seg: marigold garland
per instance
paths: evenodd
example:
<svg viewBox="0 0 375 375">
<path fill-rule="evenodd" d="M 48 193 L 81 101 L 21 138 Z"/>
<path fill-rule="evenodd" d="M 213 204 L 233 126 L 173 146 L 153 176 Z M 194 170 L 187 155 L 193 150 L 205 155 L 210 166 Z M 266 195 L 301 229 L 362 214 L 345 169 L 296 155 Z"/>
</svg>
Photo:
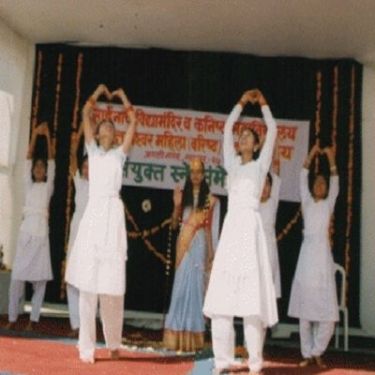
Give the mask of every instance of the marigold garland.
<svg viewBox="0 0 375 375">
<path fill-rule="evenodd" d="M 162 221 L 161 224 L 155 226 L 149 229 L 138 230 L 134 231 L 128 231 L 128 237 L 132 239 L 137 239 L 142 237 L 145 238 L 154 235 L 164 228 L 164 227 L 169 226 L 171 222 L 171 218 L 167 218 Z M 128 215 L 127 212 L 126 215 Z"/>
<path fill-rule="evenodd" d="M 82 71 L 83 61 L 83 55 L 84 54 L 80 53 L 77 58 L 77 64 L 76 81 L 75 88 L 76 88 L 74 109 L 73 110 L 73 114 L 72 127 L 73 131 L 77 131 L 78 125 L 79 104 L 80 100 L 80 87 Z M 66 209 L 65 216 L 66 214 L 65 227 L 64 250 L 66 255 L 68 246 L 71 216 L 72 199 L 73 191 L 73 184 L 71 173 L 67 173 L 67 194 Z M 64 280 L 65 268 L 65 259 L 61 265 L 61 272 L 60 297 L 62 300 L 65 296 L 65 284 Z M 69 169 L 70 171 L 70 164 Z"/>
<path fill-rule="evenodd" d="M 333 96 L 332 103 L 333 101 L 332 118 L 332 124 L 331 141 L 331 145 L 334 151 L 336 156 L 337 146 L 336 140 L 337 138 L 337 130 L 338 108 L 338 103 L 339 83 L 338 66 L 335 66 L 333 73 Z M 335 216 L 333 212 L 331 219 L 329 231 L 329 235 L 331 247 L 332 251 L 333 249 L 335 229 L 334 225 L 335 221 Z"/>
<path fill-rule="evenodd" d="M 31 126 L 33 130 L 38 123 L 39 102 L 40 98 L 41 75 L 43 56 L 42 51 L 38 51 L 37 58 L 36 78 L 35 82 L 35 86 L 34 101 L 32 109 L 32 117 Z"/>
<path fill-rule="evenodd" d="M 319 140 L 320 133 L 321 115 L 321 109 L 322 103 L 321 105 L 322 87 L 322 74 L 320 70 L 316 74 L 316 100 L 315 121 L 314 125 L 315 129 L 315 141 Z M 277 241 L 281 241 L 290 231 L 296 223 L 297 223 L 301 216 L 301 207 L 299 207 L 297 212 L 293 217 L 277 235 Z M 318 158 L 315 158 L 314 163 L 315 172 L 318 172 L 319 166 L 319 162 Z"/>
<path fill-rule="evenodd" d="M 168 264 L 168 259 L 159 251 L 154 247 L 152 243 L 148 240 L 146 236 L 144 236 L 142 231 L 141 231 L 134 218 L 131 214 L 126 205 L 124 205 L 125 212 L 126 216 L 133 226 L 138 233 L 142 233 L 141 237 L 148 250 L 152 253 L 160 260 L 165 264 Z"/>
<path fill-rule="evenodd" d="M 53 127 L 53 131 L 52 135 L 55 140 L 56 136 L 58 125 L 59 112 L 60 102 L 61 84 L 61 80 L 63 61 L 63 55 L 61 52 L 58 57 L 57 72 L 57 81 L 55 91 L 55 106 L 54 110 Z"/>
<path fill-rule="evenodd" d="M 299 220 L 301 216 L 301 209 L 299 206 L 298 210 L 291 220 L 287 223 L 283 230 L 280 231 L 277 235 L 277 240 L 278 242 L 282 240 L 290 231 Z"/>
<path fill-rule="evenodd" d="M 321 101 L 322 91 L 322 74 L 320 70 L 316 74 L 317 87 L 316 90 L 316 102 L 315 123 L 315 141 L 318 142 L 319 147 L 320 145 L 320 140 L 319 140 L 321 129 L 321 111 L 322 105 Z M 319 169 L 319 159 L 317 156 L 314 160 L 314 163 L 315 173 L 318 173 Z"/>
<path fill-rule="evenodd" d="M 350 250 L 350 243 L 352 227 L 353 205 L 353 184 L 354 174 L 353 170 L 354 162 L 354 137 L 355 115 L 355 88 L 356 74 L 355 69 L 356 68 L 352 67 L 351 74 L 351 83 L 350 104 L 349 127 L 349 150 L 347 170 L 348 179 L 347 200 L 347 224 L 345 236 L 346 242 L 345 247 L 345 251 L 344 255 L 345 262 L 344 266 L 348 280 L 351 263 Z M 347 288 L 346 301 L 348 301 L 349 292 L 349 288 Z"/>
</svg>

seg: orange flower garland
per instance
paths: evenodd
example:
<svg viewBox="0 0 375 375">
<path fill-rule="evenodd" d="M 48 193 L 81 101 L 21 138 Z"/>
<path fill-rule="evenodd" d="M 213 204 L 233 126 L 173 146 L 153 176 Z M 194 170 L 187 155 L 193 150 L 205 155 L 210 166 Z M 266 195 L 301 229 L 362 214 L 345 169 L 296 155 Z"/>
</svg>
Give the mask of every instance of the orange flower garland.
<svg viewBox="0 0 375 375">
<path fill-rule="evenodd" d="M 37 62 L 36 75 L 35 86 L 34 101 L 32 109 L 32 117 L 31 126 L 33 130 L 38 123 L 38 118 L 39 104 L 40 94 L 41 72 L 42 66 L 43 56 L 41 51 L 39 51 L 37 57 Z"/>
<path fill-rule="evenodd" d="M 322 80 L 322 74 L 319 70 L 316 74 L 316 99 L 315 122 L 315 140 L 319 139 L 320 132 L 321 116 L 321 110 Z M 298 221 L 301 216 L 301 207 L 299 207 L 298 210 L 294 216 L 286 225 L 277 235 L 277 241 L 281 241 L 289 232 Z M 315 170 L 317 173 L 319 166 L 319 162 L 318 158 L 315 158 Z"/>
<path fill-rule="evenodd" d="M 337 146 L 336 140 L 337 136 L 337 130 L 338 108 L 338 101 L 339 83 L 338 66 L 335 66 L 333 73 L 333 98 L 332 121 L 331 144 L 336 156 Z M 330 223 L 329 234 L 331 248 L 333 251 L 333 247 L 334 239 L 333 241 L 335 230 L 334 226 L 335 220 L 335 216 L 333 212 Z"/>
<path fill-rule="evenodd" d="M 168 265 L 168 261 L 166 257 L 152 245 L 152 243 L 144 236 L 142 231 L 141 231 L 134 218 L 129 211 L 126 205 L 124 205 L 125 212 L 126 216 L 138 233 L 142 233 L 141 238 L 142 238 L 144 243 L 149 251 L 165 264 Z"/>
<path fill-rule="evenodd" d="M 351 74 L 351 86 L 350 105 L 349 128 L 349 148 L 348 163 L 347 167 L 348 169 L 347 173 L 348 177 L 347 204 L 347 224 L 345 237 L 346 241 L 345 248 L 345 262 L 344 267 L 346 272 L 347 278 L 349 274 L 351 262 L 350 253 L 350 243 L 352 226 L 353 204 L 353 181 L 354 175 L 353 171 L 354 161 L 354 136 L 355 114 L 355 88 L 356 74 L 355 69 L 356 68 L 352 67 Z M 347 289 L 346 301 L 348 299 L 349 287 Z"/>
<path fill-rule="evenodd" d="M 77 131 L 78 125 L 79 106 L 80 98 L 80 87 L 82 71 L 83 61 L 83 54 L 79 53 L 77 60 L 76 86 L 76 94 L 74 107 L 73 111 L 73 115 L 72 126 L 73 131 Z M 66 212 L 66 225 L 65 229 L 64 250 L 66 255 L 68 246 L 71 216 L 71 211 L 73 190 L 72 177 L 70 173 L 68 173 L 67 193 Z M 61 270 L 60 270 L 62 277 L 61 276 L 60 293 L 60 297 L 62 300 L 65 296 L 65 283 L 64 279 L 65 269 L 65 259 L 61 265 Z M 70 164 L 69 169 L 70 171 Z"/>
</svg>

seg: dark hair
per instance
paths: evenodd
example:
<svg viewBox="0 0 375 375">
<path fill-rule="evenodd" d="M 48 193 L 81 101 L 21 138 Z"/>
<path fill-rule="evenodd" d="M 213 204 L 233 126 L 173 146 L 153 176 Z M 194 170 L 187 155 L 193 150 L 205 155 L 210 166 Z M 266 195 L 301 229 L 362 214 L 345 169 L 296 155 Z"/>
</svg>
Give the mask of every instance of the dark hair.
<svg viewBox="0 0 375 375">
<path fill-rule="evenodd" d="M 81 176 L 82 176 L 82 169 L 83 165 L 87 160 L 88 162 L 88 156 L 86 153 L 83 157 L 78 160 L 78 169 Z"/>
<path fill-rule="evenodd" d="M 324 199 L 327 198 L 329 191 L 329 182 L 330 180 L 328 175 L 322 172 L 319 172 L 315 173 L 310 173 L 309 178 L 309 187 L 311 195 L 314 196 L 313 187 L 315 182 L 318 177 L 322 177 L 324 180 L 326 184 L 327 188 L 326 194 L 324 198 Z"/>
<path fill-rule="evenodd" d="M 47 180 L 47 176 L 48 164 L 47 159 L 40 157 L 36 157 L 32 159 L 31 177 L 33 182 L 35 182 L 34 172 L 34 168 L 37 162 L 41 161 L 43 164 L 46 170 L 46 175 L 44 181 L 45 183 Z"/>
<path fill-rule="evenodd" d="M 188 207 L 193 207 L 194 203 L 193 189 L 193 185 L 190 176 L 188 176 L 185 183 L 183 191 L 182 206 L 183 208 Z M 206 181 L 204 177 L 203 179 L 200 186 L 198 200 L 197 208 L 202 209 L 206 207 L 207 202 L 207 198 L 210 192 L 209 186 Z"/>
<path fill-rule="evenodd" d="M 257 132 L 253 129 L 249 127 L 244 127 L 240 130 L 239 137 L 241 137 L 244 131 L 250 131 L 253 136 L 255 145 L 259 145 L 260 143 L 260 138 Z M 254 149 L 253 154 L 253 159 L 255 160 L 259 157 L 260 151 L 259 147 L 256 151 Z M 239 154 L 240 155 L 241 155 L 240 151 Z"/>
</svg>

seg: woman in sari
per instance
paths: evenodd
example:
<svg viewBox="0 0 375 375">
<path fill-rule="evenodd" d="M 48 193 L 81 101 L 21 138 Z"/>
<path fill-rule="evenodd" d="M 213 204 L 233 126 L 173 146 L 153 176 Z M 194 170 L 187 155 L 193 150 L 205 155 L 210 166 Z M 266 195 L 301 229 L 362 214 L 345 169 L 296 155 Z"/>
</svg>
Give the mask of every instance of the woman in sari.
<svg viewBox="0 0 375 375">
<path fill-rule="evenodd" d="M 165 321 L 163 342 L 166 348 L 177 351 L 194 352 L 203 348 L 205 327 L 205 320 L 202 311 L 207 277 L 213 260 L 214 250 L 218 235 L 219 211 L 219 203 L 210 193 L 209 187 L 204 178 L 204 166 L 201 160 L 195 158 L 190 164 L 190 175 L 185 184 L 183 193 L 179 186 L 175 189 L 173 197 L 174 203 L 174 208 L 172 216 L 172 227 L 176 229 L 182 219 L 181 226 L 176 246 L 175 274 L 170 307 Z"/>
</svg>

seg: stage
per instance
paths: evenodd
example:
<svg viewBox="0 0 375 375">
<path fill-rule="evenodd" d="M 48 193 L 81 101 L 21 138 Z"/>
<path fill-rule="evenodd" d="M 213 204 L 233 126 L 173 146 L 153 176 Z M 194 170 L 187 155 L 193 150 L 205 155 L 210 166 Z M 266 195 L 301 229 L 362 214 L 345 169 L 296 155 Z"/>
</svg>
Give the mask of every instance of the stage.
<svg viewBox="0 0 375 375">
<path fill-rule="evenodd" d="M 98 321 L 98 349 L 96 353 L 96 361 L 94 365 L 84 364 L 79 361 L 76 347 L 77 339 L 69 337 L 69 320 L 64 317 L 42 317 L 40 322 L 34 331 L 30 332 L 25 331 L 28 319 L 28 315 L 22 315 L 16 326 L 13 330 L 5 330 L 6 315 L 0 317 L 0 375 L 49 375 L 70 374 L 75 375 L 94 374 L 161 375 L 210 375 L 213 364 L 211 347 L 208 343 L 203 351 L 194 355 L 189 353 L 185 354 L 163 350 L 161 343 L 162 334 L 160 329 L 153 330 L 126 325 L 124 329 L 124 338 L 119 360 L 112 360 L 108 358 L 108 353 L 104 347 L 100 324 Z M 294 334 L 291 339 L 287 340 L 268 339 L 265 348 L 265 367 L 263 371 L 265 375 L 287 374 L 291 375 L 318 374 L 348 375 L 353 374 L 375 374 L 375 355 L 374 340 L 357 338 L 351 340 L 352 349 L 348 352 L 333 349 L 331 345 L 324 358 L 327 365 L 327 369 L 321 369 L 314 365 L 305 369 L 299 369 L 300 354 L 298 347 L 298 338 Z M 243 359 L 246 355 L 242 346 L 237 346 L 237 356 Z M 240 375 L 248 372 L 235 372 Z"/>
</svg>

